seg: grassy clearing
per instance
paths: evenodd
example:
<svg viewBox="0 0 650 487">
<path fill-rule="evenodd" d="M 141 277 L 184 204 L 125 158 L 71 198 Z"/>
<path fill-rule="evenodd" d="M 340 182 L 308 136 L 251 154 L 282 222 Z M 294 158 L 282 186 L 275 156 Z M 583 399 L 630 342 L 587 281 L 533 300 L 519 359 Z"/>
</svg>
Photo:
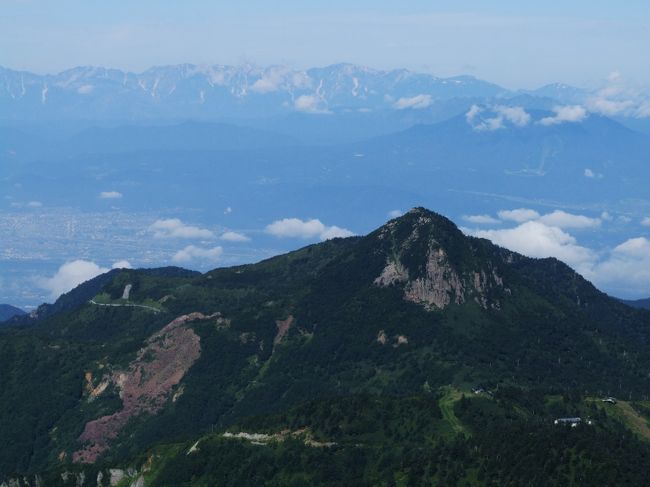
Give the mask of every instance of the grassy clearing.
<svg viewBox="0 0 650 487">
<path fill-rule="evenodd" d="M 461 434 L 467 434 L 466 429 L 461 422 L 456 416 L 454 412 L 454 406 L 456 402 L 460 400 L 463 395 L 463 392 L 457 389 L 450 387 L 445 387 L 443 390 L 443 395 L 439 401 L 439 405 L 444 421 L 450 426 L 454 433 Z"/>
<path fill-rule="evenodd" d="M 594 403 L 608 415 L 620 421 L 641 438 L 650 442 L 650 427 L 647 420 L 633 408 L 631 404 L 627 401 L 618 400 L 616 404 L 609 404 L 603 403 L 597 398 L 591 398 L 587 400 Z"/>
<path fill-rule="evenodd" d="M 643 439 L 650 441 L 650 427 L 646 419 L 642 416 L 633 408 L 629 402 L 625 401 L 618 401 L 615 407 L 625 419 L 625 423 L 636 433 Z"/>
</svg>

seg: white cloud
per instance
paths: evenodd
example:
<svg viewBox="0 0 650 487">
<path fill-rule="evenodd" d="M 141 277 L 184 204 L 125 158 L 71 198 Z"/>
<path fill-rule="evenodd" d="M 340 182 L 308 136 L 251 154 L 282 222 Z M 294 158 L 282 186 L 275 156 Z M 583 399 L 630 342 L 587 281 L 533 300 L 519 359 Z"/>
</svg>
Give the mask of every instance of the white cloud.
<svg viewBox="0 0 650 487">
<path fill-rule="evenodd" d="M 49 278 L 41 278 L 37 281 L 39 286 L 49 292 L 50 299 L 55 300 L 62 294 L 71 290 L 80 284 L 108 271 L 109 269 L 98 266 L 95 262 L 83 260 L 74 260 L 63 264 L 53 276 Z"/>
<path fill-rule="evenodd" d="M 183 249 L 176 252 L 172 258 L 173 261 L 179 263 L 187 263 L 196 260 L 213 263 L 219 260 L 223 252 L 223 248 L 219 246 L 211 248 L 204 248 L 193 245 L 188 245 Z"/>
<path fill-rule="evenodd" d="M 112 269 L 132 269 L 132 266 L 129 261 L 125 260 L 121 260 L 116 262 L 112 264 Z"/>
<path fill-rule="evenodd" d="M 640 118 L 650 115 L 650 113 L 646 113 L 647 105 L 648 101 L 647 96 L 634 87 L 629 86 L 623 77 L 620 72 L 614 72 L 608 76 L 605 86 L 596 92 L 586 100 L 586 106 L 591 112 L 601 114 L 607 116 L 630 116 Z"/>
<path fill-rule="evenodd" d="M 594 260 L 594 254 L 590 249 L 578 245 L 575 238 L 558 227 L 552 226 L 536 221 L 528 221 L 514 228 L 494 230 L 479 230 L 472 233 L 476 236 L 489 239 L 496 244 L 531 257 L 541 258 L 548 257 L 555 257 L 577 268 L 583 268 Z"/>
<path fill-rule="evenodd" d="M 561 210 L 556 210 L 551 213 L 546 214 L 537 219 L 537 221 L 547 225 L 563 228 L 593 228 L 601 225 L 601 220 L 597 218 L 592 218 L 581 215 L 577 215 L 565 212 Z"/>
<path fill-rule="evenodd" d="M 613 221 L 614 218 L 611 215 L 611 214 L 606 211 L 603 211 L 600 216 L 601 220 L 606 221 Z"/>
<path fill-rule="evenodd" d="M 335 226 L 326 226 L 319 219 L 303 220 L 296 218 L 287 218 L 275 221 L 267 226 L 265 231 L 274 236 L 282 238 L 297 238 L 308 239 L 318 237 L 321 241 L 338 237 L 348 237 L 355 234 L 347 229 Z"/>
<path fill-rule="evenodd" d="M 155 222 L 148 228 L 153 233 L 155 238 L 173 238 L 196 239 L 209 239 L 214 237 L 213 232 L 207 229 L 203 229 L 195 226 L 186 225 L 179 219 L 162 219 Z"/>
<path fill-rule="evenodd" d="M 478 124 L 473 127 L 474 130 L 479 131 L 492 132 L 501 129 L 505 127 L 503 117 L 497 116 L 498 117 L 487 118 L 483 120 Z"/>
<path fill-rule="evenodd" d="M 577 123 L 582 121 L 587 118 L 588 114 L 586 109 L 579 105 L 575 105 L 571 106 L 557 106 L 553 108 L 555 114 L 554 116 L 542 118 L 539 123 L 543 125 L 548 126 L 564 123 Z"/>
<path fill-rule="evenodd" d="M 397 218 L 403 215 L 403 213 L 402 211 L 398 209 L 395 209 L 388 212 L 387 216 L 392 219 Z"/>
<path fill-rule="evenodd" d="M 603 178 L 603 174 L 595 172 L 589 168 L 584 169 L 584 176 L 588 178 L 595 179 L 601 179 Z"/>
<path fill-rule="evenodd" d="M 230 206 L 225 208 L 223 213 L 226 215 L 231 214 L 233 210 L 232 209 Z"/>
<path fill-rule="evenodd" d="M 473 125 L 473 123 L 476 118 L 484 110 L 479 106 L 475 104 L 470 107 L 470 109 L 466 112 L 465 117 L 468 124 Z"/>
<path fill-rule="evenodd" d="M 620 255 L 625 255 L 635 257 L 650 257 L 650 241 L 644 237 L 636 237 L 628 240 L 614 248 L 614 252 Z"/>
<path fill-rule="evenodd" d="M 408 109 L 423 109 L 429 107 L 432 103 L 432 99 L 431 95 L 421 94 L 411 97 L 403 97 L 395 102 L 394 107 L 399 110 Z"/>
<path fill-rule="evenodd" d="M 222 234 L 219 238 L 222 240 L 232 242 L 247 242 L 251 240 L 249 237 L 241 233 L 236 232 L 232 231 L 227 231 Z"/>
<path fill-rule="evenodd" d="M 523 223 L 529 221 L 536 221 L 546 225 L 561 228 L 592 228 L 600 226 L 601 222 L 600 218 L 593 218 L 581 215 L 572 214 L 561 210 L 556 210 L 547 214 L 541 215 L 535 210 L 524 208 L 498 211 L 498 215 L 501 220 L 512 221 L 519 223 Z"/>
<path fill-rule="evenodd" d="M 519 127 L 523 127 L 529 124 L 532 117 L 527 113 L 523 107 L 517 107 L 497 106 L 495 109 L 504 119 L 515 125 Z"/>
<path fill-rule="evenodd" d="M 43 206 L 41 202 L 39 201 L 29 201 L 26 206 L 29 208 L 39 208 Z"/>
<path fill-rule="evenodd" d="M 89 84 L 86 84 L 81 86 L 77 89 L 77 93 L 82 94 L 89 94 L 93 92 L 94 90 L 94 86 Z"/>
<path fill-rule="evenodd" d="M 119 199 L 123 197 L 123 194 L 117 191 L 102 191 L 104 192 L 100 192 L 100 198 L 103 199 Z"/>
<path fill-rule="evenodd" d="M 512 221 L 519 223 L 521 223 L 539 218 L 540 214 L 535 210 L 523 208 L 511 210 L 503 210 L 498 212 L 499 218 L 503 220 Z"/>
<path fill-rule="evenodd" d="M 287 237 L 312 238 L 318 236 L 325 230 L 324 224 L 317 219 L 313 219 L 306 221 L 296 218 L 287 218 L 276 221 L 266 226 L 266 232 L 278 237 Z"/>
<path fill-rule="evenodd" d="M 595 97 L 589 99 L 586 104 L 589 111 L 609 116 L 615 116 L 627 111 L 635 105 L 635 102 L 631 100 L 619 100 L 621 101 L 612 100 L 602 97 Z"/>
<path fill-rule="evenodd" d="M 463 215 L 463 220 L 476 224 L 498 224 L 501 222 L 492 216 L 483 214 L 484 215 Z"/>
<path fill-rule="evenodd" d="M 251 91 L 262 93 L 267 93 L 276 91 L 285 83 L 287 75 L 290 74 L 290 70 L 285 67 L 276 66 L 268 69 L 251 87 Z"/>
<path fill-rule="evenodd" d="M 297 72 L 299 73 L 294 73 L 291 79 L 293 86 L 297 88 L 307 88 L 312 85 L 312 81 L 308 74 L 304 72 Z"/>
<path fill-rule="evenodd" d="M 574 236 L 567 232 L 566 228 L 589 228 L 599 226 L 602 220 L 609 221 L 614 218 L 604 211 L 599 219 L 581 216 L 559 211 L 554 212 L 520 223 L 513 228 L 481 230 L 463 230 L 467 233 L 490 240 L 496 244 L 530 257 L 540 258 L 547 257 L 555 257 L 565 262 L 601 289 L 606 289 L 609 293 L 621 296 L 638 294 L 639 289 L 650 289 L 650 240 L 645 237 L 631 238 L 610 250 L 604 249 L 596 250 L 580 245 Z M 520 219 L 533 216 L 532 210 L 520 209 L 514 216 Z"/>
<path fill-rule="evenodd" d="M 322 99 L 317 96 L 313 95 L 300 95 L 294 102 L 294 108 L 298 111 L 307 113 L 318 114 L 326 114 L 331 113 L 324 105 Z"/>
<path fill-rule="evenodd" d="M 514 107 L 498 105 L 488 109 L 482 108 L 476 105 L 472 106 L 465 115 L 467 123 L 471 125 L 474 130 L 487 132 L 494 131 L 504 128 L 509 124 L 519 127 L 525 127 L 530 123 L 531 117 L 523 107 L 516 106 Z M 492 116 L 481 117 L 482 113 L 488 113 Z"/>
<path fill-rule="evenodd" d="M 349 237 L 354 236 L 354 233 L 347 229 L 336 226 L 325 227 L 325 230 L 321 233 L 319 237 L 323 241 L 335 238 L 345 238 Z"/>
<path fill-rule="evenodd" d="M 641 225 L 646 226 L 650 226 L 650 217 L 646 217 L 642 219 L 641 224 Z"/>
<path fill-rule="evenodd" d="M 262 93 L 267 93 L 272 92 L 277 90 L 280 86 L 279 80 L 275 80 L 271 78 L 261 78 L 255 82 L 251 87 L 251 91 Z"/>
<path fill-rule="evenodd" d="M 650 241 L 642 236 L 628 240 L 619 245 L 603 260 L 597 263 L 589 270 L 584 275 L 600 287 L 605 287 L 618 293 L 625 294 L 638 293 L 638 289 L 648 289 L 650 285 Z"/>
</svg>

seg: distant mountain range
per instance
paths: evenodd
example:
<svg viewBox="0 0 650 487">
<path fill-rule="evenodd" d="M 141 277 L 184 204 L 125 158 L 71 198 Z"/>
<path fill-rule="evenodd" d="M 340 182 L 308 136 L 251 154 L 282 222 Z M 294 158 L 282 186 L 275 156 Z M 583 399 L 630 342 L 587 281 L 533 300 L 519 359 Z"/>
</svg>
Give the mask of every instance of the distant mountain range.
<svg viewBox="0 0 650 487">
<path fill-rule="evenodd" d="M 55 118 L 78 118 L 136 120 L 158 118 L 196 118 L 266 116 L 287 112 L 326 113 L 334 109 L 371 110 L 389 107 L 398 109 L 425 108 L 434 101 L 460 97 L 492 97 L 506 95 L 508 91 L 496 85 L 468 76 L 445 78 L 403 70 L 381 71 L 348 64 L 341 64 L 301 71 L 279 66 L 260 68 L 253 66 L 199 66 L 185 65 L 155 67 L 141 73 L 94 67 L 79 67 L 53 75 L 40 75 L 0 68 L 0 106 L 3 120 L 22 120 Z"/>
<path fill-rule="evenodd" d="M 8 320 L 16 316 L 21 316 L 27 314 L 24 310 L 10 305 L 4 304 L 0 304 L 0 323 Z"/>
<path fill-rule="evenodd" d="M 650 311 L 650 298 L 646 299 L 632 300 L 623 300 L 623 302 L 635 308 L 644 309 L 649 309 Z"/>
</svg>

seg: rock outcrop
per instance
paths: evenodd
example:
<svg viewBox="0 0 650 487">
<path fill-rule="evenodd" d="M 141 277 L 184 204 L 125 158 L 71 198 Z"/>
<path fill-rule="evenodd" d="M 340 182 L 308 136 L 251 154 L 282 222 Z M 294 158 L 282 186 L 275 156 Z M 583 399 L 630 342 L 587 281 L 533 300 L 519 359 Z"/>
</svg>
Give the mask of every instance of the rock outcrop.
<svg viewBox="0 0 650 487">
<path fill-rule="evenodd" d="M 405 236 L 403 228 L 398 228 L 398 224 L 405 224 L 394 220 L 383 227 L 377 236 L 379 240 L 390 242 L 386 264 L 378 277 L 374 279 L 374 285 L 381 287 L 402 285 L 404 289 L 404 300 L 422 305 L 428 310 L 445 308 L 451 304 L 462 304 L 471 298 L 483 308 L 500 308 L 499 301 L 489 299 L 492 289 L 504 287 L 503 280 L 494 268 L 485 269 L 461 270 L 453 262 L 445 245 L 454 245 L 454 241 L 464 242 L 465 238 L 456 227 L 439 229 L 438 226 L 443 226 L 447 223 L 442 220 L 438 222 L 430 211 L 419 209 L 409 211 L 410 223 Z M 401 238 L 396 236 L 401 232 Z"/>
</svg>

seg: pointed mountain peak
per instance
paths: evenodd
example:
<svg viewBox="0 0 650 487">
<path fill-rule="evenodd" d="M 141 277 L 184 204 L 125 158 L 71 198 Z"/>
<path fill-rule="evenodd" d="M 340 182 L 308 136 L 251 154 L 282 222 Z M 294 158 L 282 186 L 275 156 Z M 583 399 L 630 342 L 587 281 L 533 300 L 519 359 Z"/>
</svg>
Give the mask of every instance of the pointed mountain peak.
<svg viewBox="0 0 650 487">
<path fill-rule="evenodd" d="M 404 299 L 423 305 L 427 309 L 442 309 L 453 303 L 460 304 L 472 299 L 484 308 L 500 308 L 499 297 L 505 290 L 498 261 L 494 261 L 483 255 L 476 246 L 474 239 L 465 236 L 452 221 L 436 213 L 421 207 L 416 207 L 400 217 L 390 221 L 373 234 L 386 256 L 386 264 L 380 275 L 374 280 L 374 284 L 381 287 L 396 285 L 404 286 Z"/>
<path fill-rule="evenodd" d="M 403 215 L 390 221 L 376 231 L 381 239 L 390 234 L 392 242 L 399 242 L 421 240 L 426 242 L 435 241 L 443 245 L 461 245 L 465 239 L 464 235 L 452 221 L 442 215 L 423 207 L 414 207 Z"/>
</svg>

